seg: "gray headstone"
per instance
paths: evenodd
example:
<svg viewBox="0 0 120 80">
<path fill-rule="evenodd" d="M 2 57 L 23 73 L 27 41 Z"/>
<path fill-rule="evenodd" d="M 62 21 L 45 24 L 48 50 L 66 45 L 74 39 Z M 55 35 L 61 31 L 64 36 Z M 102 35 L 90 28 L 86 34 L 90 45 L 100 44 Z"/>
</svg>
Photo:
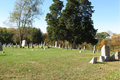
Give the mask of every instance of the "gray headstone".
<svg viewBox="0 0 120 80">
<path fill-rule="evenodd" d="M 95 53 L 95 48 L 96 46 L 94 44 L 93 53 Z"/>
<path fill-rule="evenodd" d="M 99 60 L 100 62 L 104 62 L 105 61 L 105 57 L 104 56 L 100 56 Z"/>
<path fill-rule="evenodd" d="M 91 61 L 88 63 L 92 63 L 93 64 L 97 62 L 97 57 L 93 57 Z"/>
<path fill-rule="evenodd" d="M 120 51 L 117 51 L 115 55 L 115 59 L 119 59 L 120 61 Z"/>
<path fill-rule="evenodd" d="M 101 56 L 110 56 L 110 51 L 109 46 L 104 45 L 101 50 Z"/>
</svg>

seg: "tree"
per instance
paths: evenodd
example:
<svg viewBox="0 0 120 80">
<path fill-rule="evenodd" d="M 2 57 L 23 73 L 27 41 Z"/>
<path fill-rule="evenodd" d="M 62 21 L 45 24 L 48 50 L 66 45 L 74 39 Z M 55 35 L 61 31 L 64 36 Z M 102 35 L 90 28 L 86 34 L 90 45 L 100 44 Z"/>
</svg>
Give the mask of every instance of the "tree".
<svg viewBox="0 0 120 80">
<path fill-rule="evenodd" d="M 99 42 L 108 37 L 110 37 L 110 35 L 106 32 L 100 32 L 102 33 L 98 33 L 96 34 L 96 38 L 97 38 Z"/>
<path fill-rule="evenodd" d="M 5 28 L 0 28 L 0 42 L 3 43 L 11 43 L 12 41 L 12 37 L 14 34 L 15 33 L 11 32 Z"/>
<path fill-rule="evenodd" d="M 46 17 L 46 21 L 48 25 L 47 29 L 48 35 L 49 33 L 48 37 L 49 41 L 54 41 L 59 39 L 59 34 L 58 36 L 59 29 L 58 24 L 59 26 L 59 19 L 61 11 L 63 7 L 63 2 L 59 0 L 53 0 L 54 3 L 49 7 L 50 9 L 50 13 L 47 13 Z"/>
<path fill-rule="evenodd" d="M 15 6 L 13 11 L 10 15 L 10 22 L 13 22 L 15 26 L 16 25 L 18 28 L 20 42 L 20 46 L 21 46 L 22 40 L 24 34 L 23 34 L 25 31 L 25 27 L 30 27 L 28 26 L 32 27 L 33 23 L 35 18 L 39 18 L 39 17 L 42 13 L 40 7 L 40 6 L 42 3 L 42 1 L 40 0 L 18 0 L 17 2 L 16 0 Z"/>
<path fill-rule="evenodd" d="M 98 30 L 94 29 L 92 18 L 91 20 L 92 14 L 94 11 L 92 10 L 93 6 L 91 6 L 91 2 L 90 2 L 87 0 L 67 0 L 66 8 L 65 8 L 61 14 L 60 21 L 62 21 L 63 27 L 64 25 L 66 29 L 65 33 L 61 33 L 64 34 L 66 33 L 67 37 L 67 40 L 72 43 L 73 43 L 74 49 L 76 44 L 81 44 L 85 42 L 95 44 L 97 43 L 97 39 L 96 41 L 95 36 L 97 31 Z M 61 31 L 61 28 L 60 29 Z"/>
</svg>

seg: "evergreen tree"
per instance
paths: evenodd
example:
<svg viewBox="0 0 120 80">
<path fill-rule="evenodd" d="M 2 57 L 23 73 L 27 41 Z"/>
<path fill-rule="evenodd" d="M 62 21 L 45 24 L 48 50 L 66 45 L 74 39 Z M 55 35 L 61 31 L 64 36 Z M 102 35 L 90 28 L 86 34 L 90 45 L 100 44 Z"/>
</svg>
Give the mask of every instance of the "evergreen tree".
<svg viewBox="0 0 120 80">
<path fill-rule="evenodd" d="M 49 35 L 48 34 L 48 38 L 51 42 L 52 41 L 58 40 L 59 36 L 59 29 L 60 31 L 59 26 L 58 28 L 60 14 L 63 7 L 63 2 L 59 0 L 53 0 L 54 3 L 50 6 L 50 13 L 47 13 L 46 17 L 47 25 L 48 23 L 47 31 Z"/>
</svg>

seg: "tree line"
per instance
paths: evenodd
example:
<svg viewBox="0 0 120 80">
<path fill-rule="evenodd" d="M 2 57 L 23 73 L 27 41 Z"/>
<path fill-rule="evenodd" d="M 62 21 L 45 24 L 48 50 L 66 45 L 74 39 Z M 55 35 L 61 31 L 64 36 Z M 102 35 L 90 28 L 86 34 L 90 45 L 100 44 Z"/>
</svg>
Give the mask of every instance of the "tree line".
<svg viewBox="0 0 120 80">
<path fill-rule="evenodd" d="M 38 28 L 32 27 L 34 28 L 30 27 L 25 27 L 27 28 L 20 27 L 22 31 L 22 40 L 26 40 L 28 44 L 31 43 L 38 43 L 38 44 L 42 42 L 40 41 L 44 41 L 46 37 L 47 37 L 45 33 L 42 33 L 40 29 Z M 6 44 L 11 43 L 16 43 L 20 44 L 19 33 L 18 29 L 19 31 L 18 27 L 17 29 L 13 28 L 2 28 L 1 26 L 0 31 L 0 35 L 1 33 L 0 37 L 0 41 L 3 45 L 3 43 L 8 43 Z"/>
</svg>

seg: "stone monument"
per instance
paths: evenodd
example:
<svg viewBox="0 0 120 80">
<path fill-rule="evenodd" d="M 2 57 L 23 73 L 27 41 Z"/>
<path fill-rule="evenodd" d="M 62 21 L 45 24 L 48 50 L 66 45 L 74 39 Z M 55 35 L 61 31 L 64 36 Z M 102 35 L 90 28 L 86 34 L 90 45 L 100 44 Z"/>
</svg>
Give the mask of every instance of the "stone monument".
<svg viewBox="0 0 120 80">
<path fill-rule="evenodd" d="M 57 41 L 55 41 L 55 47 L 57 47 Z"/>
<path fill-rule="evenodd" d="M 88 63 L 92 63 L 93 64 L 97 62 L 97 57 L 93 57 L 91 61 Z"/>
<path fill-rule="evenodd" d="M 22 46 L 27 46 L 27 41 L 26 40 L 22 40 Z"/>
</svg>

